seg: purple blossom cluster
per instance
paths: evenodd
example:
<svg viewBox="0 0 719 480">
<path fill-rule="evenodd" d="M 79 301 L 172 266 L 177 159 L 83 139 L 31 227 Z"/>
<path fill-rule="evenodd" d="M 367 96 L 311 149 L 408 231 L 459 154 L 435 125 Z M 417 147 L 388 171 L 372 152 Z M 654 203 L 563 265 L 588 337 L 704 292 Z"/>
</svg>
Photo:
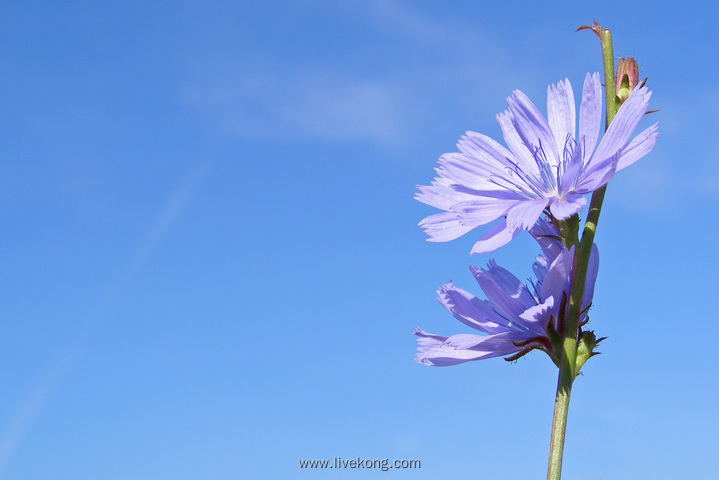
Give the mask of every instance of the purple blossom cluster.
<svg viewBox="0 0 719 480">
<path fill-rule="evenodd" d="M 485 269 L 469 268 L 488 300 L 482 300 L 450 283 L 438 289 L 438 300 L 457 320 L 485 335 L 459 334 L 446 337 L 415 329 L 418 345 L 417 362 L 435 366 L 448 366 L 480 359 L 502 356 L 509 360 L 516 359 L 534 349 L 545 351 L 556 363 L 569 297 L 575 246 L 568 248 L 555 227 L 575 216 L 587 203 L 585 196 L 604 186 L 616 173 L 637 161 L 654 147 L 658 134 L 658 122 L 632 138 L 635 129 L 647 111 L 651 92 L 644 86 L 634 88 L 623 103 L 598 145 L 602 114 L 602 94 L 599 73 L 585 76 L 578 118 L 578 135 L 575 129 L 577 118 L 573 91 L 568 79 L 549 86 L 546 119 L 522 92 L 515 90 L 507 100 L 510 109 L 496 116 L 507 147 L 482 134 L 468 131 L 457 143 L 459 152 L 443 154 L 439 159 L 436 177 L 429 186 L 420 186 L 415 199 L 444 211 L 425 218 L 419 223 L 432 242 L 451 241 L 478 227 L 497 221 L 473 246 L 470 254 L 490 252 L 509 242 L 522 230 L 528 231 L 539 244 L 543 252 L 532 265 L 536 280 L 527 285 L 492 260 Z M 580 326 L 586 323 L 598 267 L 597 245 L 592 245 L 579 319 Z"/>
</svg>

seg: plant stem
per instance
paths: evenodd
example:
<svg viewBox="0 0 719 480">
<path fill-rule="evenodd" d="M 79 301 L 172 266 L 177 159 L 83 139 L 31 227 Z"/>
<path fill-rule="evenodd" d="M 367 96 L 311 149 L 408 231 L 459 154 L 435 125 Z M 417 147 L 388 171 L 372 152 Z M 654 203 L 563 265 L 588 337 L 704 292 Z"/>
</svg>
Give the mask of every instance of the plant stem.
<svg viewBox="0 0 719 480">
<path fill-rule="evenodd" d="M 593 192 L 579 248 L 575 248 L 573 260 L 569 304 L 566 319 L 567 325 L 564 333 L 562 357 L 560 361 L 551 435 L 547 480 L 559 480 L 561 476 L 562 460 L 570 396 L 573 382 L 579 372 L 576 369 L 577 344 L 582 303 L 587 270 L 597 225 L 606 189 L 606 185 Z M 606 113 L 606 130 L 616 114 L 620 103 L 616 100 L 613 50 L 611 32 L 607 29 L 602 29 L 595 21 L 595 27 L 591 29 L 599 36 L 602 50 L 604 73 Z"/>
<path fill-rule="evenodd" d="M 547 476 L 547 480 L 560 480 L 561 474 L 564 443 L 571 390 L 573 380 L 572 375 L 573 368 L 568 368 L 569 362 L 566 353 L 567 342 L 565 338 L 565 350 L 560 365 L 554 408 L 554 414 L 551 433 L 550 449 Z M 576 358 L 576 343 L 574 349 Z"/>
</svg>

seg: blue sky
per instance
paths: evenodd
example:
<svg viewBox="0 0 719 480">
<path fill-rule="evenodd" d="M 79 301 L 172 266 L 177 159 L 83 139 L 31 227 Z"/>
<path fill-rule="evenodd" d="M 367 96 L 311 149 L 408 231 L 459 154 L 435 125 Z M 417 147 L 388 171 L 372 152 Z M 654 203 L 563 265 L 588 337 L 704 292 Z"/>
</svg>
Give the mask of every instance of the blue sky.
<svg viewBox="0 0 719 480">
<path fill-rule="evenodd" d="M 416 185 L 430 182 L 437 157 L 450 150 L 465 130 L 501 137 L 495 118 L 513 89 L 521 89 L 543 109 L 547 85 L 568 77 L 577 90 L 586 72 L 602 68 L 597 37 L 574 29 L 595 19 L 614 32 L 616 55 L 635 55 L 653 93 L 652 104 L 662 129 L 655 151 L 611 181 L 597 235 L 601 262 L 591 322 L 598 334 L 609 337 L 574 386 L 563 472 L 568 479 L 716 478 L 719 358 L 713 339 L 719 336 L 714 305 L 717 287 L 716 211 L 719 207 L 717 44 L 711 36 L 719 12 L 712 2 L 495 2 L 321 1 L 260 2 L 4 2 L 0 7 L 1 129 L 0 219 L 3 225 L 0 285 L 0 479 L 441 478 L 542 478 L 545 472 L 556 372 L 550 361 L 538 352 L 512 364 L 496 359 L 447 368 L 429 368 L 413 363 L 415 325 L 439 334 L 467 332 L 434 299 L 435 288 L 451 279 L 459 286 L 479 294 L 467 265 L 483 266 L 491 257 L 525 279 L 538 248 L 525 236 L 491 255 L 467 257 L 480 230 L 448 244 L 429 244 L 416 224 L 434 210 L 411 199 Z M 298 459 L 367 458 L 420 459 L 421 470 L 299 470 Z"/>
</svg>

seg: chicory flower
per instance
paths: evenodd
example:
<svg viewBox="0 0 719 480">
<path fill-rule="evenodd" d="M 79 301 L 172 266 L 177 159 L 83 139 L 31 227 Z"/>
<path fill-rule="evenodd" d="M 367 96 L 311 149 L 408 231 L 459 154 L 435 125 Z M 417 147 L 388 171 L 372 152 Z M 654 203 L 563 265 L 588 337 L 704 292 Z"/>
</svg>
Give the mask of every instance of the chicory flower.
<svg viewBox="0 0 719 480">
<path fill-rule="evenodd" d="M 432 242 L 443 242 L 455 239 L 477 227 L 502 219 L 489 229 L 472 248 L 471 253 L 489 252 L 507 243 L 522 230 L 529 230 L 545 210 L 560 221 L 569 218 L 586 205 L 585 195 L 605 185 L 615 173 L 637 161 L 653 148 L 658 134 L 658 122 L 630 140 L 639 122 L 647 111 L 651 92 L 645 87 L 635 88 L 622 105 L 596 149 L 602 114 L 602 94 L 599 74 L 586 74 L 579 113 L 579 131 L 575 132 L 576 118 L 574 95 L 568 79 L 548 87 L 547 118 L 542 115 L 534 104 L 518 89 L 507 100 L 510 109 L 496 116 L 508 149 L 487 136 L 470 131 L 458 141 L 458 152 L 441 155 L 436 170 L 438 175 L 429 186 L 419 186 L 416 200 L 445 211 L 429 216 L 419 223 Z"/>
<path fill-rule="evenodd" d="M 566 250 L 556 236 L 556 232 L 550 224 L 541 221 L 530 230 L 544 251 L 542 255 L 538 256 L 533 266 L 536 282 L 526 285 L 507 270 L 490 261 L 486 270 L 469 267 L 488 300 L 482 300 L 450 283 L 442 286 L 438 291 L 438 300 L 457 320 L 486 335 L 458 334 L 449 337 L 428 333 L 418 327 L 413 333 L 421 338 L 417 339 L 418 349 L 415 359 L 419 363 L 435 366 L 449 366 L 475 360 L 503 356 L 510 360 L 518 358 L 534 349 L 544 350 L 555 362 L 559 359 L 554 343 L 562 333 L 567 300 L 569 292 L 574 247 Z M 588 320 L 586 312 L 591 303 L 598 267 L 598 252 L 594 245 L 588 268 L 580 324 L 584 324 Z"/>
</svg>

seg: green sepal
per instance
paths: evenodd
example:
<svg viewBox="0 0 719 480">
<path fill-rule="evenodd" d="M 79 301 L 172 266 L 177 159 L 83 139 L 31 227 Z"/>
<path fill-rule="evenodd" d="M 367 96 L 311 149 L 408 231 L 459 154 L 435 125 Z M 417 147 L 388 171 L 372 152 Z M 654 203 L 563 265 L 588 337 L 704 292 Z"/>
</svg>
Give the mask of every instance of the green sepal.
<svg viewBox="0 0 719 480">
<path fill-rule="evenodd" d="M 600 352 L 595 351 L 595 349 L 599 343 L 605 339 L 606 337 L 597 338 L 592 330 L 580 330 L 579 337 L 577 344 L 577 353 L 574 371 L 575 377 L 579 374 L 580 370 L 587 360 L 593 356 L 600 354 Z"/>
</svg>

